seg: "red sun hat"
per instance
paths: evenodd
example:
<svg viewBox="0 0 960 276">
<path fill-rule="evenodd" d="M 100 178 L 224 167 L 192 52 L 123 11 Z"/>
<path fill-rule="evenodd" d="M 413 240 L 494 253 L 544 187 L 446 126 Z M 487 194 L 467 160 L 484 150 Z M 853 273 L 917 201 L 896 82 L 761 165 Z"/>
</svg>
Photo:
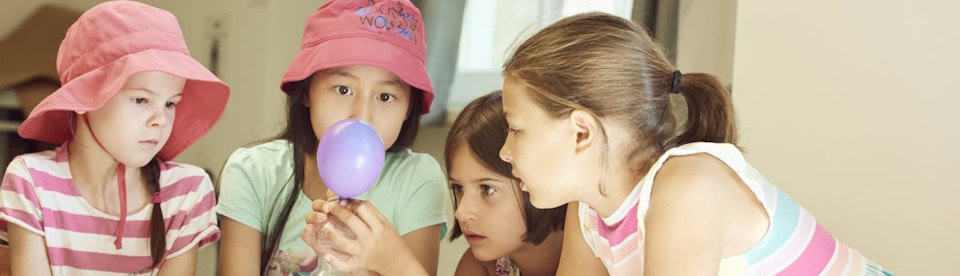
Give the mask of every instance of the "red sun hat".
<svg viewBox="0 0 960 276">
<path fill-rule="evenodd" d="M 434 93 L 425 65 L 426 45 L 424 26 L 420 11 L 407 0 L 331 0 L 318 8 L 316 12 L 309 16 L 305 27 L 300 51 L 282 77 L 281 90 L 289 94 L 293 83 L 306 79 L 318 71 L 336 67 L 354 65 L 367 65 L 376 66 L 390 71 L 411 86 L 423 91 L 421 115 L 429 112 Z"/>
<path fill-rule="evenodd" d="M 85 112 L 99 109 L 115 96 L 132 75 L 148 71 L 164 72 L 186 79 L 182 100 L 178 104 L 170 138 L 156 156 L 162 160 L 171 160 L 210 130 L 222 114 L 229 97 L 229 87 L 190 56 L 177 20 L 171 12 L 133 1 L 113 1 L 100 4 L 88 10 L 69 28 L 60 46 L 57 58 L 57 72 L 63 86 L 42 101 L 19 127 L 18 132 L 21 137 L 61 145 L 73 138 L 71 123 L 74 112 Z"/>
</svg>

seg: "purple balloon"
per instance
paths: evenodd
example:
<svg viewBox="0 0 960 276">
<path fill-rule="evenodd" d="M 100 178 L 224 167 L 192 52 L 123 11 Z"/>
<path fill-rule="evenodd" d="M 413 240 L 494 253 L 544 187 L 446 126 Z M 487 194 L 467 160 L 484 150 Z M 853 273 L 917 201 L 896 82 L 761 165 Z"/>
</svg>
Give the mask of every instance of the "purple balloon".
<svg viewBox="0 0 960 276">
<path fill-rule="evenodd" d="M 327 129 L 319 142 L 317 150 L 317 164 L 320 175 L 328 189 L 334 192 L 342 199 L 352 198 L 365 192 L 376 183 L 384 165 L 385 151 L 383 143 L 378 133 L 368 123 L 355 119 L 348 119 L 337 122 Z"/>
</svg>

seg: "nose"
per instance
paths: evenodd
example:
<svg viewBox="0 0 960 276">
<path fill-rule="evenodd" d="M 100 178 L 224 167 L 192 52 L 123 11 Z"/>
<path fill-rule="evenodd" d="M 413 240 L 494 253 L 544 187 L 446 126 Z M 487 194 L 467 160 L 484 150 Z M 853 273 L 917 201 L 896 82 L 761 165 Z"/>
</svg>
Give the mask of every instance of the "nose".
<svg viewBox="0 0 960 276">
<path fill-rule="evenodd" d="M 350 117 L 370 123 L 372 118 L 371 110 L 372 100 L 365 97 L 357 97 L 353 104 L 354 105 Z"/>
<path fill-rule="evenodd" d="M 165 105 L 161 105 L 152 109 L 150 118 L 148 122 L 150 127 L 155 127 L 162 128 L 167 126 L 171 120 L 170 116 L 171 117 L 175 116 L 173 112 L 168 113 Z"/>
<path fill-rule="evenodd" d="M 477 220 L 475 202 L 465 195 L 460 198 L 457 207 L 456 205 L 455 217 L 460 223 L 467 222 L 471 222 Z"/>
<path fill-rule="evenodd" d="M 511 140 L 512 140 L 508 135 L 505 142 L 501 148 L 499 152 L 499 155 L 502 160 L 508 163 L 512 163 L 513 156 L 512 149 L 512 145 Z"/>
</svg>

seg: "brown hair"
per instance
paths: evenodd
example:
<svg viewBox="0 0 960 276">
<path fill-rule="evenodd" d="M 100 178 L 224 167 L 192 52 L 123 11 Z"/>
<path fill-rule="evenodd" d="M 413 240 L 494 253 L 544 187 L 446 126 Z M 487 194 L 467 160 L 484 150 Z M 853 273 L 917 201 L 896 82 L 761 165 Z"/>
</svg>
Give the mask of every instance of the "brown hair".
<svg viewBox="0 0 960 276">
<path fill-rule="evenodd" d="M 453 158 L 459 145 L 465 142 L 482 165 L 498 174 L 517 180 L 511 175 L 512 168 L 510 164 L 500 159 L 499 152 L 506 139 L 508 126 L 502 110 L 502 95 L 500 91 L 495 91 L 472 101 L 461 112 L 451 127 L 445 146 L 445 162 L 448 176 L 451 170 Z M 551 232 L 563 229 L 565 219 L 566 205 L 550 209 L 539 209 L 530 204 L 528 192 L 521 192 L 522 196 L 518 196 L 522 202 L 525 223 L 527 230 L 523 241 L 538 244 L 544 241 Z M 463 234 L 455 218 L 454 227 L 450 239 L 454 240 Z M 457 204 L 455 195 L 453 197 L 455 210 Z"/>
<path fill-rule="evenodd" d="M 292 144 L 293 152 L 293 171 L 290 177 L 294 180 L 292 192 L 282 204 L 282 209 L 277 225 L 271 230 L 269 226 L 264 231 L 265 238 L 261 253 L 261 274 L 265 273 L 270 259 L 277 250 L 284 228 L 297 197 L 302 189 L 305 177 L 304 166 L 306 156 L 311 155 L 315 152 L 319 140 L 312 127 L 309 107 L 303 104 L 309 93 L 313 76 L 289 85 L 293 88 L 287 93 L 287 123 L 285 129 L 275 138 L 286 140 Z M 418 133 L 423 91 L 416 88 L 411 87 L 408 111 L 397 139 L 387 150 L 387 152 L 397 152 L 412 145 Z"/>
<path fill-rule="evenodd" d="M 161 203 L 154 203 L 150 221 L 150 227 L 151 231 L 150 244 L 152 263 L 151 267 L 155 268 L 159 266 L 165 256 L 166 248 L 166 229 L 162 212 Z M 161 190 L 159 182 L 161 171 L 158 159 L 152 159 L 148 164 L 141 168 L 141 175 L 149 187 L 151 194 L 160 193 Z"/>
<path fill-rule="evenodd" d="M 661 153 L 672 147 L 693 142 L 737 143 L 737 128 L 730 96 L 714 76 L 703 73 L 682 74 L 677 92 L 687 100 L 687 121 L 682 131 L 678 132 L 669 99 L 674 81 L 674 66 L 667 60 L 661 47 L 654 42 L 642 27 L 616 16 L 594 12 L 564 18 L 538 32 L 518 46 L 503 68 L 503 77 L 518 82 L 530 91 L 529 96 L 551 116 L 558 117 L 567 115 L 574 110 L 584 110 L 599 118 L 610 119 L 630 128 L 638 143 L 632 153 L 654 149 L 653 153 Z M 602 140 L 608 140 L 601 124 Z"/>
</svg>

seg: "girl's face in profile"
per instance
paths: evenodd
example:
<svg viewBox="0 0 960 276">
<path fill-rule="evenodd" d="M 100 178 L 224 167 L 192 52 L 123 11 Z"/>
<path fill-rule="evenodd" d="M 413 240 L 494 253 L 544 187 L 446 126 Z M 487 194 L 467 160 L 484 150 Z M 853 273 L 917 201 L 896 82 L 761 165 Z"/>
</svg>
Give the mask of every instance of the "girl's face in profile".
<svg viewBox="0 0 960 276">
<path fill-rule="evenodd" d="M 523 241 L 526 233 L 526 227 L 519 198 L 520 192 L 512 178 L 498 174 L 484 166 L 480 162 L 466 144 L 461 144 L 456 150 L 451 163 L 449 180 L 451 189 L 456 201 L 456 207 L 455 216 L 474 256 L 480 261 L 491 261 L 508 255 L 528 244 Z"/>
</svg>

